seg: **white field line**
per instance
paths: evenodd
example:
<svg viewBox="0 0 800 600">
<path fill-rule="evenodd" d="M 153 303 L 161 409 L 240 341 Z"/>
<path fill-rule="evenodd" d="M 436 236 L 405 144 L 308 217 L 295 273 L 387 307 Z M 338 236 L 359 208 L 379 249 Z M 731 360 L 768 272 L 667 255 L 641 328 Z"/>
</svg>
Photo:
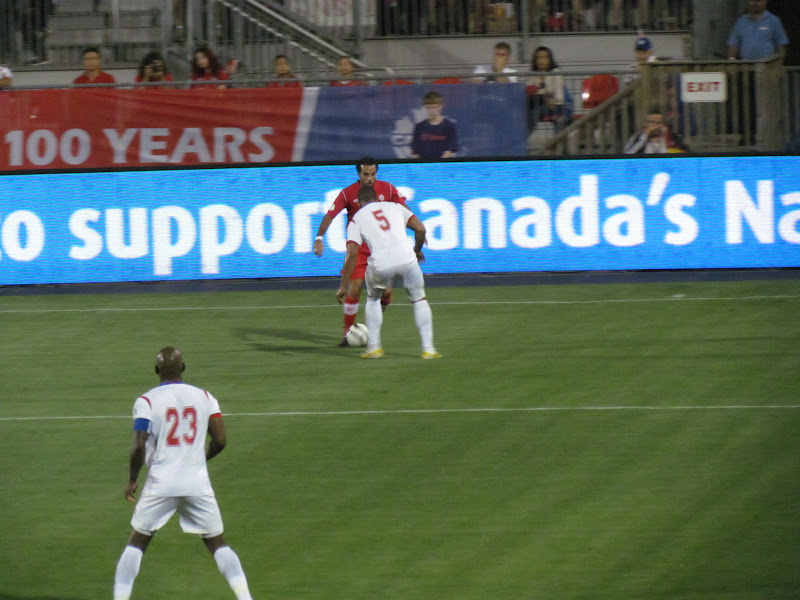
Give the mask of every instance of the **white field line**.
<svg viewBox="0 0 800 600">
<path fill-rule="evenodd" d="M 719 301 L 742 301 L 784 299 L 799 299 L 800 295 L 762 295 L 731 297 L 691 297 L 680 295 L 671 297 L 653 298 L 613 299 L 581 300 L 529 300 L 507 301 L 473 301 L 431 302 L 432 305 L 444 306 L 473 305 L 571 305 L 594 304 L 633 303 L 694 301 L 710 302 Z M 101 307 L 89 308 L 20 309 L 0 309 L 1 314 L 79 313 L 100 312 L 153 312 L 176 311 L 212 311 L 273 310 L 300 309 L 314 309 L 338 307 L 338 304 L 319 304 L 317 305 L 286 305 L 222 306 L 170 307 L 140 307 L 118 308 Z M 394 302 L 393 305 L 406 306 L 410 303 Z"/>
<path fill-rule="evenodd" d="M 293 411 L 224 413 L 224 417 L 280 417 L 337 416 L 418 414 L 465 413 L 508 413 L 601 411 L 716 411 L 739 410 L 769 410 L 800 409 L 800 404 L 788 405 L 716 405 L 694 406 L 610 406 L 544 407 L 490 407 L 418 409 L 361 410 L 339 411 Z M 0 417 L 0 422 L 9 421 L 50 421 L 131 419 L 131 415 L 89 415 L 87 416 L 41 416 L 19 417 Z"/>
</svg>

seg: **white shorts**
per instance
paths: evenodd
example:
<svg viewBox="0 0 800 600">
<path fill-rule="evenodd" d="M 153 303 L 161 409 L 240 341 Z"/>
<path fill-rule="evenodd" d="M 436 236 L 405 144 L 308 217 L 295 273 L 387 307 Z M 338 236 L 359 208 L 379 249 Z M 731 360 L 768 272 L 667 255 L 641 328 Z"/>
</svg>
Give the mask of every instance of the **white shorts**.
<svg viewBox="0 0 800 600">
<path fill-rule="evenodd" d="M 366 281 L 368 297 L 374 298 L 380 297 L 386 288 L 391 286 L 394 276 L 398 275 L 402 277 L 404 286 L 412 302 L 417 302 L 425 297 L 424 282 L 424 277 L 418 262 L 416 261 L 382 271 L 378 271 L 371 265 L 367 266 L 365 282 Z"/>
<path fill-rule="evenodd" d="M 142 495 L 136 505 L 131 522 L 132 527 L 137 531 L 146 535 L 151 535 L 166 524 L 177 510 L 179 517 L 179 524 L 184 532 L 198 534 L 205 538 L 214 537 L 223 533 L 223 525 L 220 511 L 214 493 L 205 495 L 185 497 L 169 497 Z"/>
</svg>

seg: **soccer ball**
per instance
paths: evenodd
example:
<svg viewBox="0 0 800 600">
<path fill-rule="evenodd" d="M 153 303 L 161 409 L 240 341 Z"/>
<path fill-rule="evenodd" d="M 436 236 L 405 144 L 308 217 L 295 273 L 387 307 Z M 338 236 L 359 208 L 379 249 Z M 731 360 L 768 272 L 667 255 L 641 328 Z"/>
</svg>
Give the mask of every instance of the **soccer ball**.
<svg viewBox="0 0 800 600">
<path fill-rule="evenodd" d="M 345 336 L 349 345 L 355 347 L 362 347 L 367 345 L 369 337 L 367 325 L 362 323 L 354 323 L 348 330 Z"/>
</svg>

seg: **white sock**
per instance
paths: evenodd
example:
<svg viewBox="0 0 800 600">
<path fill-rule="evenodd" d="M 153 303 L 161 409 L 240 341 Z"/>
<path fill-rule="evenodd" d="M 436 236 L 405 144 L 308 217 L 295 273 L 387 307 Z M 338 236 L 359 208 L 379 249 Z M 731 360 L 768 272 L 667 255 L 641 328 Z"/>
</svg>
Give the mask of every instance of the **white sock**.
<svg viewBox="0 0 800 600">
<path fill-rule="evenodd" d="M 127 546 L 123 552 L 118 562 L 115 574 L 113 594 L 114 600 L 128 600 L 131 596 L 133 584 L 135 579 L 138 574 L 143 554 L 139 548 L 132 546 Z"/>
<path fill-rule="evenodd" d="M 414 303 L 413 308 L 415 323 L 418 329 L 422 344 L 423 351 L 429 352 L 434 350 L 433 341 L 433 333 L 432 312 L 427 299 L 423 299 Z"/>
<path fill-rule="evenodd" d="M 369 330 L 369 338 L 367 351 L 371 351 L 382 347 L 381 344 L 381 330 L 383 318 L 383 313 L 380 302 L 380 297 L 376 298 L 367 298 L 365 305 L 365 312 L 366 324 Z"/>
<path fill-rule="evenodd" d="M 245 574 L 243 570 L 239 559 L 235 552 L 228 546 L 222 546 L 214 554 L 214 558 L 218 566 L 220 571 L 227 580 L 231 588 L 236 596 L 237 600 L 252 600 L 249 590 Z"/>
</svg>

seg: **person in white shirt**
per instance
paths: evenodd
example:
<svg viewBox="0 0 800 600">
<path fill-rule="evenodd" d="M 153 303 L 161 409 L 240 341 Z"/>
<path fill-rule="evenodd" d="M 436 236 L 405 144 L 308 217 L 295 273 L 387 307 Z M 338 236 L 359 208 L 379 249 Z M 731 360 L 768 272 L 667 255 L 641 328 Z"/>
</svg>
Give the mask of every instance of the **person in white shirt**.
<svg viewBox="0 0 800 600">
<path fill-rule="evenodd" d="M 506 42 L 499 42 L 495 45 L 492 65 L 480 65 L 476 67 L 473 73 L 482 76 L 473 78 L 474 83 L 488 82 L 503 83 L 517 83 L 517 77 L 509 74 L 516 73 L 516 70 L 506 66 L 510 59 L 511 51 L 511 46 Z"/>
<path fill-rule="evenodd" d="M 381 330 L 383 319 L 380 301 L 383 291 L 391 285 L 396 274 L 401 277 L 413 306 L 414 318 L 422 343 L 422 359 L 442 358 L 433 345 L 433 328 L 431 308 L 426 298 L 423 275 L 419 264 L 425 260 L 422 250 L 426 237 L 426 227 L 408 208 L 400 204 L 387 202 L 377 202 L 374 188 L 364 186 L 359 190 L 357 198 L 361 208 L 356 212 L 347 229 L 347 251 L 343 269 L 341 290 L 345 289 L 355 266 L 359 248 L 363 242 L 368 245 L 370 252 L 366 270 L 367 298 L 365 306 L 366 325 L 369 331 L 369 340 L 362 358 L 377 359 L 384 355 L 381 343 Z M 406 228 L 413 230 L 415 239 L 413 249 L 406 234 Z"/>
<path fill-rule="evenodd" d="M 221 515 L 208 474 L 206 463 L 223 450 L 226 444 L 226 433 L 218 401 L 209 392 L 181 382 L 185 367 L 180 350 L 167 346 L 157 354 L 155 369 L 161 383 L 135 400 L 133 411 L 134 433 L 129 463 L 129 479 L 123 495 L 130 502 L 134 502 L 140 469 L 147 463 L 147 477 L 131 521 L 132 533 L 116 567 L 113 592 L 113 600 L 128 600 L 145 551 L 157 530 L 164 526 L 176 511 L 183 532 L 199 534 L 234 592 L 238 600 L 252 600 L 245 575 L 237 555 L 225 542 Z"/>
<path fill-rule="evenodd" d="M 11 70 L 7 66 L 0 65 L 0 90 L 10 88 L 12 84 L 13 80 L 13 75 Z"/>
</svg>

